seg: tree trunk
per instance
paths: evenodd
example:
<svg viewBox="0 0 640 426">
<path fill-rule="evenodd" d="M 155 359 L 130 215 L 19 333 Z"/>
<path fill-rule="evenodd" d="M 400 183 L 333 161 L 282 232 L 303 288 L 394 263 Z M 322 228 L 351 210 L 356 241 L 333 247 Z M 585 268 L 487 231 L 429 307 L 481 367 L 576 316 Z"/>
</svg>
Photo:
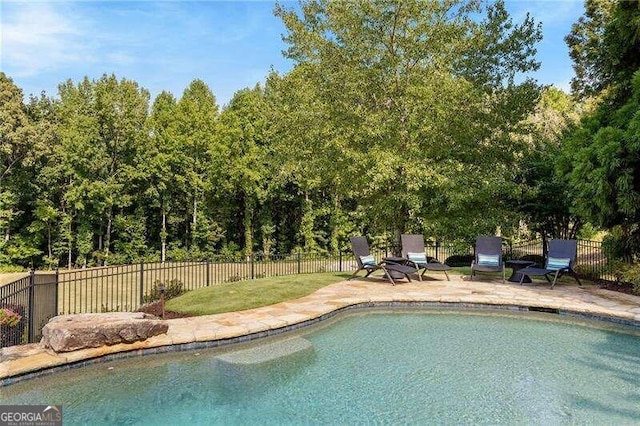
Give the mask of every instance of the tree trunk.
<svg viewBox="0 0 640 426">
<path fill-rule="evenodd" d="M 333 253 L 339 253 L 340 249 L 339 232 L 338 234 L 339 228 L 340 217 L 341 215 L 340 198 L 337 193 L 333 198 L 333 205 L 331 217 L 331 237 L 330 248 Z"/>
<path fill-rule="evenodd" d="M 161 238 L 161 262 L 164 263 L 166 258 L 166 241 L 167 237 L 166 224 L 166 212 L 163 205 L 162 210 L 162 226 L 160 238 Z"/>
<path fill-rule="evenodd" d="M 48 222 L 47 227 L 47 240 L 48 258 L 51 259 L 52 257 L 52 241 L 51 230 L 51 226 Z"/>
<path fill-rule="evenodd" d="M 107 214 L 107 223 L 105 235 L 104 254 L 105 255 L 104 266 L 107 266 L 107 261 L 109 253 L 110 247 L 111 232 L 112 224 L 112 207 L 111 205 L 108 209 Z"/>
<path fill-rule="evenodd" d="M 194 194 L 193 205 L 193 212 L 191 228 L 190 232 L 191 240 L 191 247 L 193 247 L 196 241 L 195 237 L 197 221 L 197 196 L 198 195 Z"/>
<path fill-rule="evenodd" d="M 252 221 L 253 211 L 253 201 L 250 197 L 245 194 L 245 205 L 243 223 L 244 228 L 245 246 L 245 254 L 248 258 L 250 256 L 253 250 L 253 225 Z"/>
<path fill-rule="evenodd" d="M 72 269 L 72 240 L 73 242 L 72 235 L 72 221 L 70 218 L 68 228 L 68 269 Z"/>
</svg>

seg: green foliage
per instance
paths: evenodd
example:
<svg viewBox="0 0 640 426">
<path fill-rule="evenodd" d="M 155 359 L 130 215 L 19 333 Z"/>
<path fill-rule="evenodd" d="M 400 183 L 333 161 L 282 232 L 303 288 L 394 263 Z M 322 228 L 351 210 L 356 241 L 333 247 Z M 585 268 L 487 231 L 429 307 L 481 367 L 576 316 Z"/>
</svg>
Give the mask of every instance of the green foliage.
<svg viewBox="0 0 640 426">
<path fill-rule="evenodd" d="M 572 27 L 572 31 L 566 38 L 576 75 L 572 81 L 572 90 L 580 96 L 591 96 L 601 94 L 605 89 L 609 91 L 608 98 L 616 102 L 624 101 L 630 94 L 632 76 L 640 67 L 640 34 L 638 30 L 640 19 L 640 10 L 637 1 L 587 0 L 585 4 L 586 12 Z"/>
<path fill-rule="evenodd" d="M 602 249 L 609 262 L 619 260 L 623 260 L 627 262 L 636 261 L 640 261 L 640 229 L 636 226 L 631 228 L 624 226 L 614 226 L 603 239 L 602 244 Z"/>
<path fill-rule="evenodd" d="M 510 166 L 520 148 L 509 136 L 532 107 L 539 88 L 529 82 L 513 84 L 515 74 L 538 68 L 532 57 L 533 45 L 540 37 L 539 30 L 529 18 L 519 25 L 514 25 L 500 2 L 487 6 L 485 20 L 470 19 L 470 15 L 481 12 L 474 2 L 447 3 L 410 1 L 395 5 L 368 1 L 346 2 L 310 1 L 302 4 L 301 13 L 277 7 L 276 14 L 282 18 L 288 30 L 285 40 L 291 45 L 285 54 L 298 64 L 285 79 L 288 88 L 283 89 L 286 115 L 277 117 L 287 131 L 285 142 L 290 161 L 304 166 L 303 191 L 326 187 L 330 191 L 348 195 L 367 209 L 367 218 L 378 230 L 393 229 L 396 238 L 414 220 L 435 222 L 444 217 L 455 217 L 458 222 L 473 223 L 483 210 L 497 206 L 493 192 L 511 180 Z M 290 166 L 291 173 L 299 173 L 295 166 Z M 305 231 L 306 246 L 310 241 Z"/>
<path fill-rule="evenodd" d="M 620 226 L 628 228 L 623 234 L 634 238 L 640 219 L 640 112 L 640 71 L 635 76 L 633 95 L 623 106 L 611 113 L 605 104 L 601 105 L 594 115 L 586 118 L 582 126 L 568 138 L 564 147 L 564 154 L 569 160 L 572 168 L 568 170 L 568 179 L 576 194 L 576 209 L 581 216 L 598 226 L 609 228 Z"/>
<path fill-rule="evenodd" d="M 623 263 L 617 264 L 617 274 L 620 281 L 632 284 L 636 293 L 640 295 L 640 264 L 637 263 L 633 264 Z"/>
<path fill-rule="evenodd" d="M 603 246 L 610 261 L 614 259 L 636 260 L 640 254 L 640 57 L 640 33 L 637 26 L 640 21 L 640 9 L 637 2 L 614 2 L 606 0 L 591 0 L 586 2 L 587 14 L 576 23 L 567 39 L 576 67 L 577 74 L 573 84 L 576 95 L 598 95 L 598 102 L 593 112 L 586 115 L 579 126 L 565 140 L 563 146 L 563 158 L 559 169 L 564 172 L 575 195 L 576 212 L 596 226 L 611 229 L 611 234 L 603 242 Z"/>
<path fill-rule="evenodd" d="M 461 267 L 470 266 L 474 259 L 474 255 L 453 255 L 445 259 L 444 263 L 450 266 L 455 267 Z"/>
<path fill-rule="evenodd" d="M 153 284 L 150 292 L 144 295 L 143 300 L 146 303 L 148 303 L 159 300 L 163 294 L 165 300 L 169 300 L 179 296 L 185 293 L 184 285 L 179 279 L 175 278 L 170 280 L 165 283 L 157 279 Z"/>
<path fill-rule="evenodd" d="M 15 265 L 0 265 L 0 273 L 6 273 L 23 272 L 27 270 L 23 267 Z"/>
</svg>

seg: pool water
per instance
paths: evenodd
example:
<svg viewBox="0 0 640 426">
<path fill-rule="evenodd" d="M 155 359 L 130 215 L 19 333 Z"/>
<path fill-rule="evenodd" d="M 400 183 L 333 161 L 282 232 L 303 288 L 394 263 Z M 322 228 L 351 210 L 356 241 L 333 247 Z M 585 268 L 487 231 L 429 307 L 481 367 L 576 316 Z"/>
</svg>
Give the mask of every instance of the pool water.
<svg viewBox="0 0 640 426">
<path fill-rule="evenodd" d="M 143 357 L 99 364 L 26 381 L 0 389 L 0 404 L 62 404 L 64 424 L 350 424 L 358 423 L 571 424 L 627 424 L 640 422 L 640 337 L 628 333 L 557 321 L 547 321 L 520 315 L 478 315 L 406 311 L 401 313 L 369 313 L 343 316 L 320 328 L 312 329 L 297 336 L 310 342 L 304 349 L 270 361 L 232 363 L 238 349 L 208 350 Z M 253 354 L 260 354 L 260 346 L 253 345 Z"/>
</svg>

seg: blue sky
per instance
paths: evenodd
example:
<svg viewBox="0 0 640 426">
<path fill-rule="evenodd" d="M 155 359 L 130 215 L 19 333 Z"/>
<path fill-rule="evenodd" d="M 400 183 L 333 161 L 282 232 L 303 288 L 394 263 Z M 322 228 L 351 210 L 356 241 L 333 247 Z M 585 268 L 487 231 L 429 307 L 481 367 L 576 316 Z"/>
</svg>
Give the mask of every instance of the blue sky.
<svg viewBox="0 0 640 426">
<path fill-rule="evenodd" d="M 209 85 L 220 105 L 227 103 L 235 91 L 262 82 L 272 67 L 279 72 L 286 72 L 293 65 L 282 56 L 284 26 L 273 14 L 274 1 L 88 1 L 72 2 L 56 0 L 47 2 L 2 0 L 0 4 L 0 68 L 28 95 L 44 91 L 51 96 L 56 96 L 58 84 L 69 79 L 78 82 L 85 76 L 95 79 L 106 73 L 136 81 L 151 92 L 152 98 L 165 89 L 178 97 L 193 79 L 201 79 Z M 533 76 L 542 84 L 553 84 L 567 91 L 573 73 L 564 38 L 571 26 L 583 13 L 583 2 L 574 0 L 515 1 L 507 0 L 506 5 L 514 20 L 521 21 L 528 11 L 543 27 L 544 40 L 538 45 L 538 57 L 543 67 Z M 282 1 L 285 5 L 295 6 L 295 2 Z"/>
</svg>

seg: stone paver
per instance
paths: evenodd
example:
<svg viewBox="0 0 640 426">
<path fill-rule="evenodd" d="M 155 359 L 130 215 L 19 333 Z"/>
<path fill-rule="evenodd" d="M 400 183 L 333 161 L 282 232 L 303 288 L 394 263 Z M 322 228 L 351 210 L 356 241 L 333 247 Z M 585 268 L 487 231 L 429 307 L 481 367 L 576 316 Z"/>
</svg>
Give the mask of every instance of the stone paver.
<svg viewBox="0 0 640 426">
<path fill-rule="evenodd" d="M 0 349 L 0 379 L 4 379 L 4 383 L 11 383 L 10 378 L 62 365 L 118 353 L 142 350 L 172 345 L 214 341 L 221 339 L 229 339 L 277 329 L 315 319 L 347 306 L 369 303 L 406 302 L 429 302 L 495 305 L 512 305 L 570 311 L 631 321 L 640 322 L 640 297 L 617 293 L 588 285 L 580 287 L 573 283 L 560 283 L 552 290 L 543 281 L 521 286 L 515 283 L 496 281 L 469 281 L 463 277 L 453 275 L 451 281 L 439 280 L 400 282 L 395 286 L 378 279 L 344 281 L 325 287 L 308 296 L 295 300 L 255 309 L 238 312 L 169 320 L 169 328 L 166 335 L 155 336 L 145 341 L 128 344 L 120 344 L 59 354 L 45 349 L 38 344 L 31 344 Z"/>
</svg>

